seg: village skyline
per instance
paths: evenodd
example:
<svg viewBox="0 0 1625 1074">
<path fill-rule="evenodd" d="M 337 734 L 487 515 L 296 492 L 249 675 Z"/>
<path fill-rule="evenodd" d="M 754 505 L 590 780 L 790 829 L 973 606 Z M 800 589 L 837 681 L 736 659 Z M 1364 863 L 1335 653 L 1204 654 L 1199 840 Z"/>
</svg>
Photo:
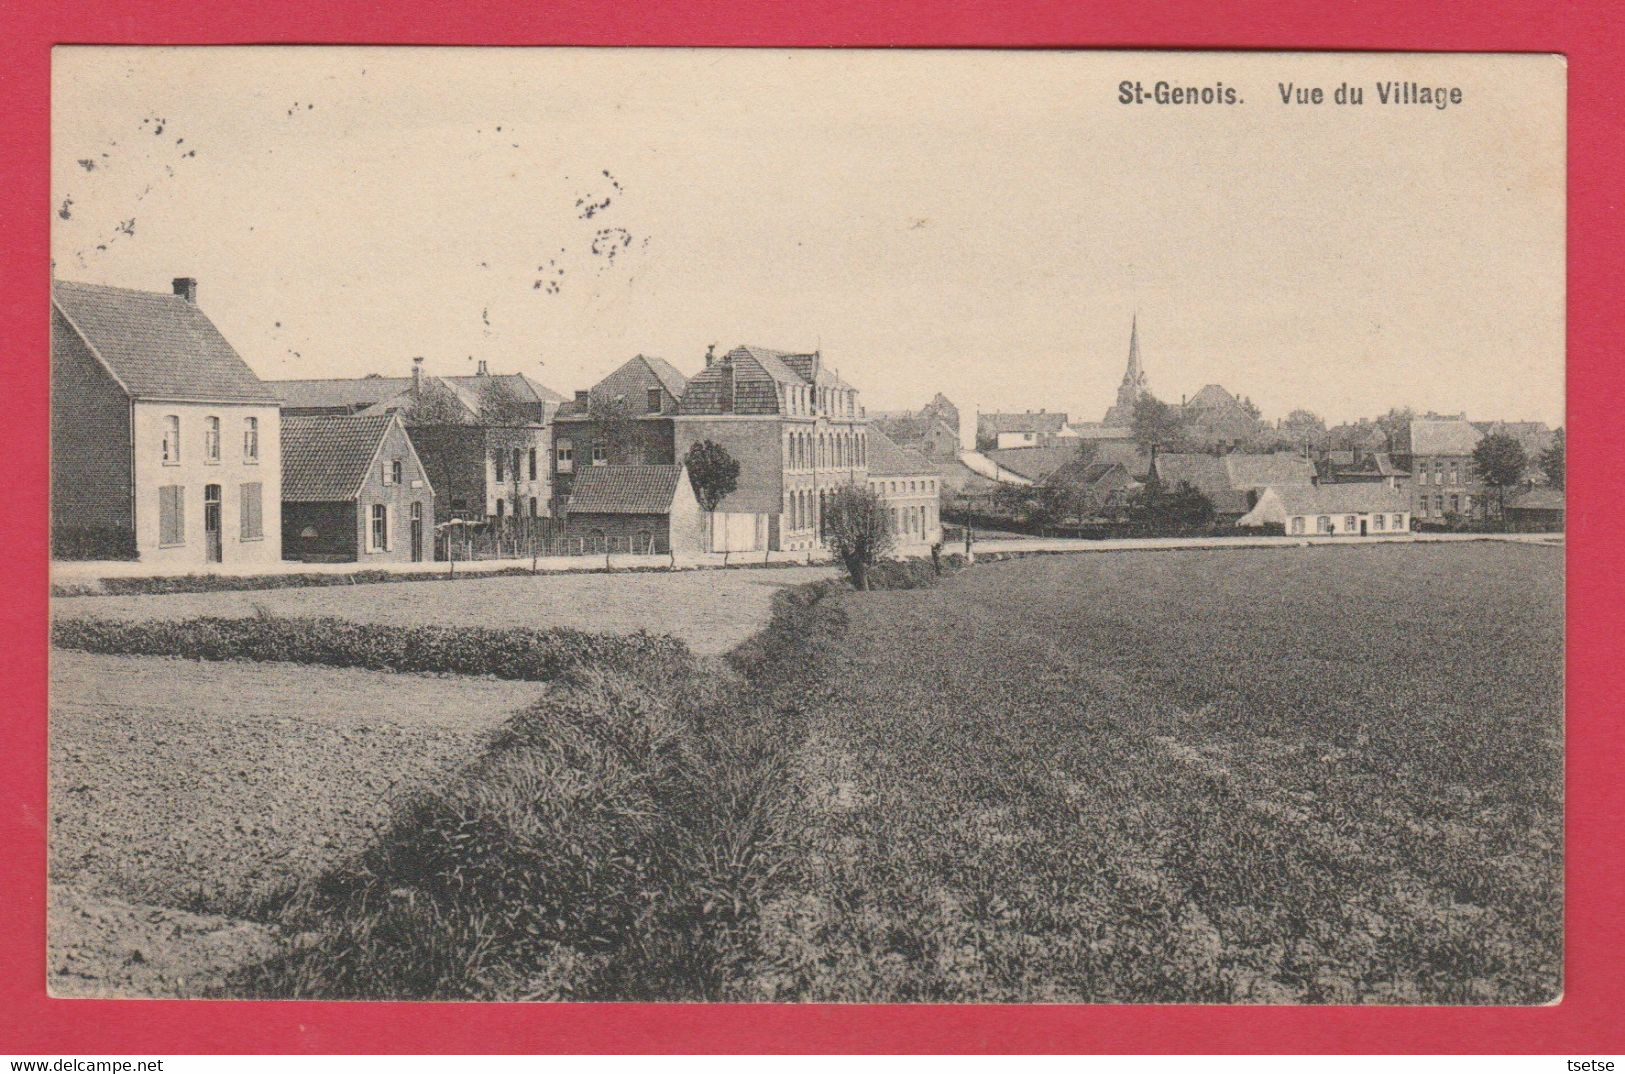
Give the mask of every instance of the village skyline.
<svg viewBox="0 0 1625 1074">
<path fill-rule="evenodd" d="M 1065 410 L 1076 420 L 1099 421 L 1120 379 L 1134 317 L 1152 393 L 1173 403 L 1213 382 L 1252 400 L 1271 421 L 1303 406 L 1333 425 L 1401 407 L 1563 425 L 1561 231 L 1548 225 L 1563 201 L 1497 138 L 1488 108 L 1439 116 L 1364 116 L 1361 136 L 1317 122 L 1282 140 L 1276 115 L 1132 114 L 1092 91 L 1107 69 L 1098 57 L 1064 53 L 1023 59 L 1027 89 L 1000 88 L 993 54 L 955 67 L 930 54 L 821 56 L 782 52 L 733 57 L 725 84 L 708 88 L 706 54 L 670 50 L 625 57 L 544 51 L 482 58 L 456 50 L 153 50 L 145 54 L 58 49 L 53 253 L 57 278 L 152 290 L 181 274 L 199 279 L 199 300 L 262 378 L 404 376 L 419 354 L 434 374 L 471 374 L 480 360 L 569 394 L 641 352 L 696 372 L 709 344 L 816 350 L 863 389 L 869 410 L 913 409 L 940 390 L 967 411 Z M 1348 165 L 1380 125 L 1388 158 Z M 966 127 L 960 89 L 975 91 L 981 122 Z M 1259 59 L 1229 56 L 1226 68 L 1245 73 Z M 1315 260 L 1305 250 L 1331 243 L 1339 255 Z"/>
</svg>

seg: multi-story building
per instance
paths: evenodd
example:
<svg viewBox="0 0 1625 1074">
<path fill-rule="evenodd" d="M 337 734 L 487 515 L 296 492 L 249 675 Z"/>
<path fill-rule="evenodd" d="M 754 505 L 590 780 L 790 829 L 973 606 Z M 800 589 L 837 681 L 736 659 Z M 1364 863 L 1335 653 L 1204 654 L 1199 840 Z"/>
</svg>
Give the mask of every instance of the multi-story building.
<svg viewBox="0 0 1625 1074">
<path fill-rule="evenodd" d="M 676 463 L 673 422 L 688 380 L 667 361 L 638 354 L 589 389 L 577 391 L 573 399 L 561 405 L 554 417 L 550 459 L 551 489 L 561 512 L 571 493 L 576 475 L 589 467 L 616 465 L 668 465 Z"/>
<path fill-rule="evenodd" d="M 55 280 L 52 289 L 52 525 L 56 552 L 81 558 L 133 558 L 160 564 L 234 567 L 273 564 L 281 560 L 281 490 L 280 419 L 278 399 L 257 377 L 198 306 L 196 280 L 180 278 L 169 295 Z"/>
<path fill-rule="evenodd" d="M 422 359 L 415 359 L 411 377 L 267 381 L 283 402 L 284 412 L 291 416 L 326 416 L 400 414 L 435 494 L 434 517 L 482 522 L 546 518 L 550 513 L 552 498 L 549 461 L 552 421 L 564 398 L 521 374 L 491 374 L 483 360 L 473 376 L 429 376 L 422 372 Z"/>
<path fill-rule="evenodd" d="M 1400 469 L 1409 473 L 1410 504 L 1413 516 L 1421 525 L 1444 525 L 1448 516 L 1470 517 L 1482 504 L 1484 489 L 1475 472 L 1471 455 L 1484 434 L 1462 415 L 1446 417 L 1434 416 L 1414 419 L 1399 429 L 1392 461 Z"/>
<path fill-rule="evenodd" d="M 898 550 L 907 550 L 914 546 L 929 546 L 941 540 L 940 506 L 941 502 L 941 476 L 936 465 L 914 451 L 900 447 L 879 429 L 870 429 L 867 438 L 869 456 L 867 478 L 869 486 L 886 503 L 892 531 Z"/>
</svg>

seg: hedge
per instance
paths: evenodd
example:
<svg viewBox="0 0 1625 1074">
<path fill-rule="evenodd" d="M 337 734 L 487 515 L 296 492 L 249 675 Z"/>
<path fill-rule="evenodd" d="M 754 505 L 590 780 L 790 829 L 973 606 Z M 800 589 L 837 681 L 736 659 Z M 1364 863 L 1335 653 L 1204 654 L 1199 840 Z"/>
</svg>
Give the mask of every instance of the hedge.
<svg viewBox="0 0 1625 1074">
<path fill-rule="evenodd" d="M 53 646 L 107 654 L 176 656 L 208 660 L 239 660 L 287 662 L 402 672 L 488 675 L 505 679 L 548 682 L 576 666 L 624 667 L 636 663 L 681 661 L 690 655 L 687 646 L 677 638 L 640 631 L 629 635 L 596 634 L 565 628 L 552 629 L 420 626 L 362 623 L 332 617 L 310 618 L 260 616 L 241 618 L 204 617 L 174 621 L 156 620 L 134 621 L 90 618 L 58 620 L 51 625 Z"/>
<path fill-rule="evenodd" d="M 75 527 L 59 526 L 53 528 L 51 536 L 52 558 L 60 560 L 107 560 L 132 561 L 138 558 L 134 531 L 120 527 Z"/>
</svg>

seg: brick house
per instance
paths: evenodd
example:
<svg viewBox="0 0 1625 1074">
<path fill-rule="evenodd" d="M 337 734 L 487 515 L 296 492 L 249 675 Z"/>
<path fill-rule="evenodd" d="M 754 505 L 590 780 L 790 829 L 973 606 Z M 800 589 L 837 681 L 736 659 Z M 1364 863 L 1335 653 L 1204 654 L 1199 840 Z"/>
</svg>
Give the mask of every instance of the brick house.
<svg viewBox="0 0 1625 1074">
<path fill-rule="evenodd" d="M 895 541 L 900 551 L 909 550 L 913 546 L 928 546 L 942 540 L 940 516 L 941 478 L 937 465 L 916 452 L 901 448 L 879 429 L 871 429 L 868 436 L 869 458 L 867 482 L 886 504 Z"/>
<path fill-rule="evenodd" d="M 430 376 L 423 373 L 421 359 L 415 359 L 412 376 L 270 381 L 267 385 L 278 394 L 287 415 L 323 417 L 399 413 L 436 495 L 434 516 L 442 521 L 453 518 L 482 522 L 541 519 L 550 516 L 552 496 L 548 461 L 552 422 L 564 398 L 521 374 L 491 374 L 482 360 L 473 376 Z M 419 405 L 429 399 L 430 412 Z"/>
<path fill-rule="evenodd" d="M 115 556 L 168 565 L 268 565 L 280 561 L 281 456 L 279 403 L 197 305 L 197 281 L 181 277 L 167 294 L 53 280 L 51 319 L 52 394 L 51 429 L 53 543 L 60 553 L 89 559 Z"/>
<path fill-rule="evenodd" d="M 1451 417 L 1430 416 L 1413 420 L 1401 427 L 1396 438 L 1393 463 L 1410 474 L 1410 506 L 1416 521 L 1422 525 L 1443 525 L 1450 514 L 1468 517 L 1483 503 L 1484 487 L 1477 477 L 1471 456 L 1484 434 L 1462 415 Z"/>
<path fill-rule="evenodd" d="M 590 389 L 578 391 L 572 401 L 562 404 L 553 418 L 550 481 L 554 497 L 562 504 L 570 495 L 576 473 L 593 466 L 633 464 L 667 464 L 675 462 L 673 421 L 688 380 L 666 360 L 640 355 L 629 360 Z"/>
<path fill-rule="evenodd" d="M 706 523 L 683 464 L 632 464 L 589 466 L 574 478 L 565 515 L 565 536 L 584 540 L 584 551 L 695 555 L 704 550 Z"/>
<path fill-rule="evenodd" d="M 424 561 L 434 555 L 435 493 L 398 413 L 384 414 L 286 418 L 282 429 L 282 546 L 285 559 L 313 562 L 359 561 L 369 564 Z"/>
<path fill-rule="evenodd" d="M 837 486 L 866 481 L 868 462 L 868 422 L 855 389 L 824 362 L 820 352 L 794 353 L 740 345 L 719 358 L 708 352 L 705 369 L 690 379 L 673 423 L 675 459 L 684 457 L 692 445 L 706 440 L 719 444 L 741 465 L 738 489 L 723 500 L 711 521 L 712 551 L 801 550 L 817 548 L 824 506 Z"/>
</svg>

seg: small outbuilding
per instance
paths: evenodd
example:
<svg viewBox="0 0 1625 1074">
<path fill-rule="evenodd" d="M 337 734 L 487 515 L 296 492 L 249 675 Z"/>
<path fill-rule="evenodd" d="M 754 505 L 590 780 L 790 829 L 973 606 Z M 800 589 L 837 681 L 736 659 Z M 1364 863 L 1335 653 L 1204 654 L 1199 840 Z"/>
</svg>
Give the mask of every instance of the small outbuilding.
<svg viewBox="0 0 1625 1074">
<path fill-rule="evenodd" d="M 310 562 L 356 561 L 370 564 L 424 561 L 432 557 L 434 544 L 434 491 L 398 413 L 367 415 L 288 417 L 282 423 L 282 558 Z"/>
<path fill-rule="evenodd" d="M 610 464 L 582 468 L 576 475 L 566 506 L 565 535 L 582 541 L 584 551 L 692 555 L 705 550 L 705 519 L 694 493 L 684 464 Z"/>
<path fill-rule="evenodd" d="M 1506 510 L 1509 529 L 1518 532 L 1561 532 L 1565 525 L 1565 494 L 1562 490 L 1546 486 L 1535 486 L 1507 501 Z"/>
<path fill-rule="evenodd" d="M 1286 535 L 1342 535 L 1360 537 L 1382 536 L 1408 532 L 1410 523 L 1408 502 L 1401 493 L 1383 484 L 1367 483 L 1268 486 L 1261 492 L 1254 507 L 1236 522 L 1240 527 L 1258 527 L 1273 523 L 1282 526 Z"/>
</svg>

